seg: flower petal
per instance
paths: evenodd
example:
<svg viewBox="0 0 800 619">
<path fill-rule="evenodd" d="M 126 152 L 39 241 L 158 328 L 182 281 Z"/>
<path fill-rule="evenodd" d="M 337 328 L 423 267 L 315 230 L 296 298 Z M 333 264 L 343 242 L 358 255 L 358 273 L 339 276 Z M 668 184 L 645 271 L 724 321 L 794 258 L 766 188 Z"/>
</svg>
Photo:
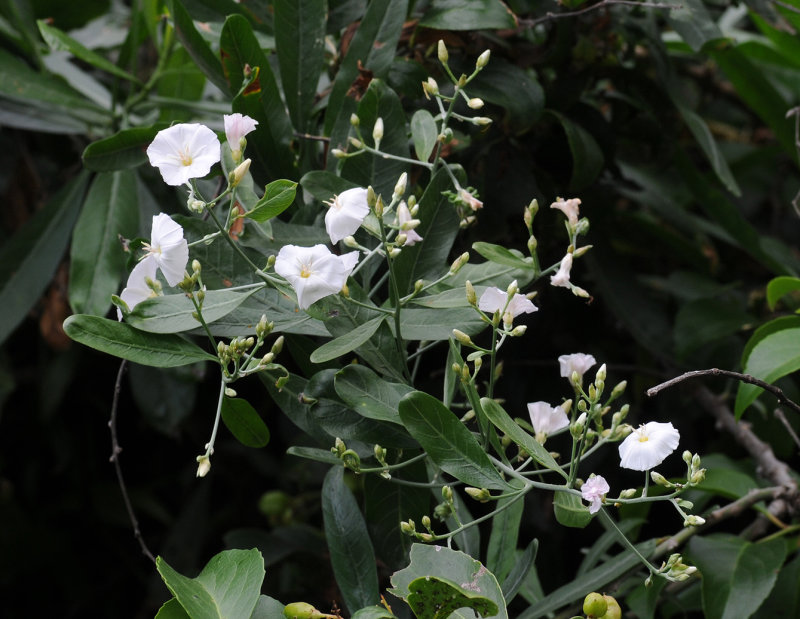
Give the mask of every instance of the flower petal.
<svg viewBox="0 0 800 619">
<path fill-rule="evenodd" d="M 184 274 L 189 255 L 188 244 L 183 235 L 183 228 L 166 214 L 162 213 L 153 218 L 151 237 L 150 252 L 164 276 L 170 286 L 175 286 L 184 278 Z"/>
<path fill-rule="evenodd" d="M 341 290 L 359 258 L 358 252 L 350 252 L 342 256 L 335 255 L 324 245 L 319 244 L 312 247 L 303 247 L 292 245 L 286 245 L 280 250 L 275 263 L 275 271 L 286 279 L 295 290 L 299 308 L 305 309 L 318 300 L 326 296 L 337 293 Z"/>
<path fill-rule="evenodd" d="M 205 176 L 214 164 L 220 160 L 220 145 L 215 133 L 206 126 L 195 123 L 181 123 L 160 131 L 146 151 L 151 164 L 158 168 L 166 184 L 175 186 L 183 184 L 194 178 Z"/>
<path fill-rule="evenodd" d="M 146 282 L 147 278 L 155 280 L 156 276 L 157 266 L 155 259 L 151 256 L 147 256 L 135 265 L 130 274 L 125 287 L 119 296 L 127 305 L 131 311 L 139 303 L 149 298 L 154 295 L 153 291 L 148 287 Z M 123 316 L 121 311 L 118 307 L 117 312 L 118 320 L 122 320 Z"/>
<path fill-rule="evenodd" d="M 367 189 L 358 187 L 349 189 L 335 196 L 325 217 L 326 230 L 333 244 L 355 233 L 369 212 L 369 207 L 367 201 Z"/>
<path fill-rule="evenodd" d="M 645 471 L 651 469 L 659 464 L 678 447 L 680 436 L 678 430 L 673 427 L 672 423 L 649 422 L 633 431 L 619 446 L 619 452 L 621 460 L 620 465 L 624 468 L 641 471 Z"/>
</svg>

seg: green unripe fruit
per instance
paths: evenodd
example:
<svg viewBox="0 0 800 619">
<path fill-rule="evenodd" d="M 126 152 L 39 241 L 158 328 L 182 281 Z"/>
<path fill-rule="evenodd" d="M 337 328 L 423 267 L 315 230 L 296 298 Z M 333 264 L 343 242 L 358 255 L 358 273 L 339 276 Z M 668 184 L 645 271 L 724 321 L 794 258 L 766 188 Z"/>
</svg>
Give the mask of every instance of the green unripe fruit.
<svg viewBox="0 0 800 619">
<path fill-rule="evenodd" d="M 272 517 L 277 517 L 282 515 L 286 509 L 290 507 L 290 497 L 285 493 L 279 490 L 273 490 L 263 494 L 259 501 L 259 509 L 264 515 Z"/>
<path fill-rule="evenodd" d="M 597 618 L 602 617 L 606 614 L 608 606 L 606 599 L 600 593 L 592 592 L 585 597 L 583 604 L 583 612 L 589 617 Z"/>
<path fill-rule="evenodd" d="M 603 597 L 607 604 L 607 609 L 604 615 L 602 615 L 602 619 L 621 619 L 622 614 L 620 605 L 618 603 L 615 598 L 609 595 L 604 595 Z"/>
<path fill-rule="evenodd" d="M 294 602 L 285 606 L 283 613 L 287 619 L 313 619 L 320 616 L 318 611 L 310 604 L 303 602 Z"/>
</svg>

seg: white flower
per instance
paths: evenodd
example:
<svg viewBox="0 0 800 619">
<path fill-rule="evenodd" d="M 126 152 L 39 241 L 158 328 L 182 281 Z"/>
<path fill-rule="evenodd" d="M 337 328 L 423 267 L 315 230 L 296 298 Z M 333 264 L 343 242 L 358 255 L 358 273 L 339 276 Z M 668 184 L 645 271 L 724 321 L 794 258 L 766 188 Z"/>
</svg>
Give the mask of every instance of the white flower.
<svg viewBox="0 0 800 619">
<path fill-rule="evenodd" d="M 651 469 L 659 464 L 671 453 L 677 448 L 680 436 L 678 430 L 673 427 L 672 423 L 649 422 L 632 431 L 619 446 L 619 452 L 621 459 L 621 466 L 632 470 L 645 471 Z"/>
<path fill-rule="evenodd" d="M 359 187 L 347 190 L 336 196 L 328 203 L 330 207 L 325 217 L 326 230 L 333 244 L 355 233 L 369 212 L 369 207 L 367 203 L 367 190 Z"/>
<path fill-rule="evenodd" d="M 156 296 L 154 291 L 147 284 L 147 279 L 155 280 L 156 276 L 157 266 L 155 259 L 151 256 L 147 256 L 135 265 L 130 274 L 125 289 L 121 292 L 120 297 L 127 305 L 131 311 L 139 303 L 151 297 Z M 118 320 L 122 320 L 123 316 L 121 310 L 117 307 L 117 312 Z"/>
<path fill-rule="evenodd" d="M 174 286 L 183 280 L 185 269 L 189 256 L 188 244 L 183 235 L 183 228 L 166 214 L 162 213 L 153 217 L 150 243 L 144 245 L 149 257 L 153 258 L 170 286 Z"/>
<path fill-rule="evenodd" d="M 523 313 L 531 313 L 539 310 L 526 296 L 516 293 L 508 303 L 508 293 L 495 287 L 489 287 L 484 292 L 479 299 L 478 306 L 482 311 L 492 314 L 496 311 L 507 312 L 515 317 Z"/>
<path fill-rule="evenodd" d="M 551 285 L 562 287 L 571 288 L 570 277 L 570 273 L 573 261 L 573 257 L 572 253 L 567 253 L 561 261 L 559 268 L 556 274 L 552 275 L 550 279 Z"/>
<path fill-rule="evenodd" d="M 483 202 L 476 197 L 470 192 L 462 188 L 458 193 L 459 198 L 467 205 L 471 208 L 472 211 L 477 211 L 483 207 Z"/>
<path fill-rule="evenodd" d="M 579 384 L 585 372 L 597 363 L 595 359 L 591 354 L 577 353 L 573 354 L 559 356 L 558 360 L 560 365 L 560 375 L 571 380 L 573 373 L 577 372 L 578 377 Z"/>
<path fill-rule="evenodd" d="M 606 480 L 601 476 L 597 475 L 593 475 L 584 483 L 580 490 L 583 499 L 590 502 L 589 512 L 593 514 L 600 510 L 601 504 L 604 497 L 609 491 L 610 487 Z"/>
<path fill-rule="evenodd" d="M 337 256 L 321 243 L 312 247 L 303 247 L 292 245 L 286 245 L 280 251 L 276 259 L 274 267 L 276 272 L 287 280 L 295 290 L 299 307 L 305 309 L 318 300 L 326 296 L 339 293 L 358 260 L 359 252 L 350 252 L 341 256 Z"/>
<path fill-rule="evenodd" d="M 547 436 L 568 426 L 569 420 L 562 406 L 552 407 L 549 403 L 540 401 L 528 403 L 527 406 L 531 421 L 533 427 L 538 441 L 543 443 Z"/>
<path fill-rule="evenodd" d="M 175 186 L 185 184 L 191 179 L 205 176 L 214 164 L 220 160 L 220 144 L 214 132 L 206 126 L 199 124 L 177 124 L 159 132 L 146 151 L 152 166 L 157 167 L 166 183 Z"/>
<path fill-rule="evenodd" d="M 401 201 L 397 208 L 397 223 L 402 231 L 402 226 L 413 219 L 409 209 L 405 201 Z M 403 246 L 412 246 L 417 242 L 424 240 L 413 228 L 408 230 L 403 230 L 402 233 L 406 235 L 406 240 Z"/>
<path fill-rule="evenodd" d="M 579 206 L 582 200 L 575 198 L 572 199 L 564 200 L 559 199 L 559 200 L 551 204 L 550 208 L 555 208 L 562 211 L 567 217 L 570 226 L 574 227 L 578 223 L 579 213 Z"/>
<path fill-rule="evenodd" d="M 259 122 L 250 117 L 239 113 L 235 113 L 230 115 L 224 115 L 224 126 L 227 142 L 233 156 L 234 161 L 237 162 L 241 159 L 242 139 L 255 129 Z"/>
</svg>

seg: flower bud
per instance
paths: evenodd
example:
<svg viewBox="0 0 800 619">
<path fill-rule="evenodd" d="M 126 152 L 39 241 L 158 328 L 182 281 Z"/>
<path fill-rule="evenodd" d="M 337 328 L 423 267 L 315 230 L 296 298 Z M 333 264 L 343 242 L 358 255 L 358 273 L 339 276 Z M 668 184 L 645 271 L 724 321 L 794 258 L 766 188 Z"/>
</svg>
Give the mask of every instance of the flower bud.
<svg viewBox="0 0 800 619">
<path fill-rule="evenodd" d="M 525 334 L 527 327 L 526 325 L 519 325 L 512 330 L 510 334 L 513 337 L 519 337 Z"/>
<path fill-rule="evenodd" d="M 622 491 L 620 493 L 619 497 L 623 499 L 626 499 L 634 497 L 638 491 L 634 488 L 630 488 Z"/>
<path fill-rule="evenodd" d="M 404 246 L 407 240 L 407 235 L 403 233 L 399 233 L 401 234 L 398 234 L 395 240 L 398 246 Z"/>
<path fill-rule="evenodd" d="M 360 472 L 360 458 L 356 452 L 351 449 L 347 449 L 342 453 L 340 457 L 345 467 L 350 469 L 356 472 Z"/>
<path fill-rule="evenodd" d="M 354 147 L 358 149 L 362 149 L 363 147 L 363 143 L 358 139 L 352 136 L 351 135 L 348 139 L 349 143 Z"/>
<path fill-rule="evenodd" d="M 607 376 L 607 370 L 606 365 L 604 362 L 597 371 L 595 381 L 605 381 Z"/>
<path fill-rule="evenodd" d="M 427 529 L 430 530 L 431 526 L 431 520 L 429 516 L 426 515 L 422 516 L 421 521 L 422 525 Z"/>
<path fill-rule="evenodd" d="M 473 286 L 470 281 L 466 281 L 465 285 L 466 291 L 466 297 L 469 304 L 476 307 L 477 301 L 477 297 L 476 292 Z"/>
<path fill-rule="evenodd" d="M 430 542 L 434 540 L 434 539 L 433 535 L 426 533 L 421 533 L 417 535 L 419 539 L 424 542 Z"/>
<path fill-rule="evenodd" d="M 422 222 L 418 219 L 411 219 L 406 221 L 401 225 L 400 229 L 404 231 L 408 231 L 413 230 L 418 227 Z"/>
<path fill-rule="evenodd" d="M 475 117 L 472 119 L 472 123 L 478 126 L 487 126 L 492 123 L 492 119 L 491 119 L 487 117 Z"/>
<path fill-rule="evenodd" d="M 692 484 L 698 484 L 705 480 L 706 474 L 706 469 L 699 469 L 692 474 L 690 480 Z"/>
<path fill-rule="evenodd" d="M 394 196 L 399 198 L 405 194 L 407 182 L 407 173 L 403 172 L 399 178 L 395 186 L 394 191 Z"/>
<path fill-rule="evenodd" d="M 699 469 L 701 465 L 701 459 L 699 455 L 700 454 L 695 454 L 692 456 L 691 465 L 692 469 Z"/>
<path fill-rule="evenodd" d="M 705 520 L 701 517 L 694 515 L 690 515 L 685 518 L 684 522 L 684 526 L 699 526 L 705 524 Z"/>
<path fill-rule="evenodd" d="M 268 365 L 272 363 L 275 357 L 275 356 L 272 352 L 265 354 L 262 358 L 260 362 L 260 365 L 264 365 L 264 366 Z"/>
<path fill-rule="evenodd" d="M 251 160 L 252 159 L 248 158 L 238 165 L 231 174 L 232 177 L 230 182 L 232 187 L 236 187 L 243 179 L 248 172 L 251 164 Z"/>
<path fill-rule="evenodd" d="M 469 258 L 469 252 L 464 252 L 457 258 L 453 262 L 449 270 L 449 274 L 455 274 L 468 262 Z"/>
<path fill-rule="evenodd" d="M 197 477 L 205 477 L 209 472 L 211 467 L 210 458 L 208 454 L 199 456 L 195 459 L 198 463 L 198 468 L 196 474 Z"/>
<path fill-rule="evenodd" d="M 472 109 L 481 109 L 484 105 L 484 101 L 479 98 L 470 98 L 467 102 L 468 107 Z"/>
<path fill-rule="evenodd" d="M 375 122 L 372 133 L 372 136 L 375 143 L 376 148 L 378 148 L 379 144 L 382 139 L 384 135 L 384 123 L 381 117 L 378 117 Z"/>
<path fill-rule="evenodd" d="M 401 531 L 407 534 L 412 534 L 416 531 L 415 524 L 413 520 L 409 519 L 408 521 L 401 521 L 400 526 Z"/>
<path fill-rule="evenodd" d="M 424 287 L 425 283 L 423 279 L 418 279 L 414 284 L 414 294 L 419 294 L 417 293 L 421 292 Z"/>
<path fill-rule="evenodd" d="M 439 92 L 439 88 L 437 82 L 431 77 L 429 77 L 426 82 L 422 82 L 423 91 L 427 99 L 438 94 Z"/>
<path fill-rule="evenodd" d="M 517 280 L 513 280 L 507 287 L 507 293 L 509 302 L 513 296 L 519 291 Z"/>
<path fill-rule="evenodd" d="M 282 350 L 284 342 L 284 336 L 282 335 L 276 339 L 271 348 L 272 353 L 277 356 Z"/>
<path fill-rule="evenodd" d="M 488 63 L 490 58 L 491 51 L 488 49 L 481 53 L 476 62 L 476 68 L 481 69 L 485 67 Z"/>
<path fill-rule="evenodd" d="M 310 604 L 303 602 L 294 602 L 285 606 L 284 609 L 283 614 L 286 619 L 316 619 L 323 616 L 317 609 Z"/>
<path fill-rule="evenodd" d="M 360 118 L 354 112 L 350 117 L 350 122 L 351 126 L 356 127 L 360 126 Z"/>
<path fill-rule="evenodd" d="M 379 445 L 380 444 L 375 444 L 373 450 L 374 455 L 377 460 L 382 463 L 384 462 L 387 454 L 387 450 Z"/>
<path fill-rule="evenodd" d="M 347 157 L 347 153 L 346 152 L 342 150 L 337 148 L 333 148 L 330 152 L 335 158 L 341 159 Z"/>
<path fill-rule="evenodd" d="M 444 41 L 440 39 L 438 42 L 437 51 L 438 58 L 441 63 L 445 65 L 448 63 L 449 58 L 449 54 Z"/>
<path fill-rule="evenodd" d="M 538 242 L 535 236 L 531 235 L 528 240 L 527 243 L 527 249 L 528 249 L 530 253 L 532 253 L 536 251 L 538 247 Z"/>
<path fill-rule="evenodd" d="M 611 393 L 611 399 L 615 399 L 620 396 L 625 390 L 627 386 L 627 381 L 623 380 L 614 387 Z"/>
<path fill-rule="evenodd" d="M 230 398 L 235 398 L 237 394 L 237 393 L 233 388 L 227 387 L 225 389 L 225 395 Z"/>
<path fill-rule="evenodd" d="M 469 496 L 478 501 L 484 503 L 488 501 L 491 496 L 488 490 L 485 488 L 466 487 L 465 491 Z"/>
<path fill-rule="evenodd" d="M 453 495 L 452 488 L 449 486 L 443 486 L 441 490 L 441 493 L 444 500 L 448 502 L 452 502 L 453 500 Z"/>
<path fill-rule="evenodd" d="M 457 329 L 453 329 L 452 332 L 453 336 L 461 343 L 467 345 L 471 345 L 472 341 L 470 337 L 465 333 Z"/>
<path fill-rule="evenodd" d="M 689 450 L 685 450 L 682 454 L 682 458 L 684 462 L 688 465 L 690 465 L 692 460 L 692 454 Z"/>
<path fill-rule="evenodd" d="M 401 252 L 401 249 L 397 247 L 393 247 L 389 252 L 389 257 L 393 259 L 399 256 Z"/>
<path fill-rule="evenodd" d="M 667 480 L 664 476 L 660 474 L 655 471 L 651 471 L 650 476 L 653 482 L 658 485 L 666 488 L 670 488 L 674 486 L 672 483 Z"/>
</svg>

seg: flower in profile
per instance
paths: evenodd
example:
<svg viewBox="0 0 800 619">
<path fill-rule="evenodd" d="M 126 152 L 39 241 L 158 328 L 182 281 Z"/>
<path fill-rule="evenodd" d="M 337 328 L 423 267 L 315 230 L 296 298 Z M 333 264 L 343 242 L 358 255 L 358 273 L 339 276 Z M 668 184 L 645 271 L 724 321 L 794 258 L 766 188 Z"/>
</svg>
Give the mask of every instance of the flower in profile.
<svg viewBox="0 0 800 619">
<path fill-rule="evenodd" d="M 405 201 L 401 201 L 397 208 L 397 224 L 406 236 L 406 240 L 403 246 L 412 246 L 417 242 L 424 240 L 414 229 L 403 230 L 403 225 L 413 220 L 411 213 Z"/>
<path fill-rule="evenodd" d="M 305 309 L 318 300 L 326 296 L 339 293 L 358 260 L 359 252 L 350 252 L 341 256 L 335 255 L 325 245 L 319 244 L 312 247 L 302 247 L 294 245 L 285 245 L 280 251 L 276 259 L 274 267 L 276 272 L 287 280 L 295 291 L 299 308 Z"/>
<path fill-rule="evenodd" d="M 559 199 L 555 202 L 551 204 L 550 208 L 554 208 L 562 211 L 567 217 L 569 225 L 573 227 L 577 225 L 579 217 L 579 205 L 581 204 L 581 200 L 576 198 L 565 200 Z"/>
<path fill-rule="evenodd" d="M 559 356 L 558 360 L 560 365 L 560 375 L 571 380 L 574 372 L 578 374 L 578 383 L 579 385 L 585 372 L 597 363 L 595 359 L 591 354 L 577 353 Z"/>
<path fill-rule="evenodd" d="M 326 230 L 333 244 L 355 233 L 369 212 L 369 207 L 367 201 L 367 189 L 358 187 L 349 189 L 337 195 L 327 203 L 330 207 L 325 217 Z"/>
<path fill-rule="evenodd" d="M 143 244 L 148 256 L 144 259 L 152 258 L 161 270 L 170 287 L 177 285 L 184 277 L 185 268 L 189 257 L 188 243 L 184 237 L 182 227 L 167 215 L 162 213 L 153 217 L 150 244 Z"/>
<path fill-rule="evenodd" d="M 126 286 L 121 293 L 120 297 L 126 304 L 129 310 L 133 310 L 134 307 L 141 302 L 156 295 L 155 291 L 148 285 L 148 280 L 155 281 L 158 266 L 155 259 L 151 256 L 147 256 L 135 265 L 128 278 Z M 117 312 L 118 320 L 123 320 L 122 311 L 117 307 Z"/>
<path fill-rule="evenodd" d="M 463 202 L 465 204 L 470 207 L 472 211 L 477 211 L 483 207 L 483 202 L 476 197 L 469 191 L 463 189 L 459 189 L 458 196 Z"/>
<path fill-rule="evenodd" d="M 583 499 L 590 502 L 589 512 L 593 514 L 599 511 L 603 500 L 605 496 L 609 491 L 610 487 L 606 480 L 602 476 L 596 475 L 592 475 L 583 485 L 580 490 Z"/>
<path fill-rule="evenodd" d="M 677 448 L 680 436 L 678 430 L 674 428 L 671 422 L 664 423 L 654 422 L 649 422 L 632 431 L 619 446 L 619 452 L 621 459 L 621 466 L 632 470 L 645 471 L 651 469 L 659 464 L 671 453 Z"/>
<path fill-rule="evenodd" d="M 558 271 L 550 277 L 551 285 L 555 286 L 569 288 L 571 287 L 570 276 L 570 272 L 572 267 L 573 259 L 572 253 L 567 253 L 561 261 Z"/>
<path fill-rule="evenodd" d="M 515 294 L 509 303 L 508 298 L 508 292 L 495 287 L 488 287 L 481 296 L 478 302 L 478 307 L 483 311 L 492 314 L 497 311 L 510 313 L 513 318 L 523 313 L 531 313 L 539 310 L 526 296 L 519 294 Z"/>
<path fill-rule="evenodd" d="M 569 425 L 569 420 L 564 409 L 560 406 L 554 407 L 546 402 L 540 401 L 527 404 L 528 410 L 537 441 L 543 444 L 547 436 L 561 430 Z"/>
<path fill-rule="evenodd" d="M 187 183 L 190 179 L 202 177 L 208 174 L 212 166 L 220 160 L 221 153 L 219 140 L 214 132 L 204 125 L 192 123 L 174 125 L 159 132 L 146 150 L 151 165 L 158 168 L 164 180 L 168 185 L 177 186 Z"/>
<path fill-rule="evenodd" d="M 241 160 L 243 144 L 242 139 L 256 128 L 259 122 L 248 116 L 237 113 L 229 115 L 224 115 L 224 127 L 228 145 L 231 150 L 234 161 L 237 162 Z"/>
</svg>

